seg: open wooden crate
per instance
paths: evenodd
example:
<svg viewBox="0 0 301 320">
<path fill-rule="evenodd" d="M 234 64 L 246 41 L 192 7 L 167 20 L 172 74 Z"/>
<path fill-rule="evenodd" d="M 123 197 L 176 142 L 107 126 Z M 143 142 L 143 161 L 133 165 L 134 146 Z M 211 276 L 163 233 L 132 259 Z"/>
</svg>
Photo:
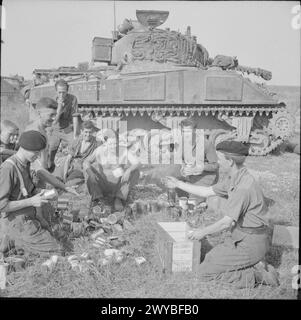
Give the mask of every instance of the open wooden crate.
<svg viewBox="0 0 301 320">
<path fill-rule="evenodd" d="M 187 238 L 188 232 L 190 229 L 186 222 L 158 222 L 157 227 L 158 231 L 157 248 L 163 272 L 169 273 L 176 272 L 187 272 L 191 271 L 195 272 L 200 264 L 201 246 L 201 241 L 192 241 Z"/>
</svg>

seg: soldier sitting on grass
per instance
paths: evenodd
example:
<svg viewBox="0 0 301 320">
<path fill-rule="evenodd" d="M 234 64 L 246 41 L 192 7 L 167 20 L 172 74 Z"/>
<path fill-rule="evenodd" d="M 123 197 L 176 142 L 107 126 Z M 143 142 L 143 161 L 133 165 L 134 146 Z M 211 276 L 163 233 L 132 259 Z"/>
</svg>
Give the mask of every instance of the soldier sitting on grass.
<svg viewBox="0 0 301 320">
<path fill-rule="evenodd" d="M 140 162 L 137 156 L 138 148 L 138 141 L 124 141 L 123 145 L 119 142 L 119 146 L 123 148 L 123 151 L 119 150 L 119 157 L 117 157 L 117 143 L 114 134 L 106 140 L 105 143 L 100 146 L 85 160 L 83 166 L 88 190 L 93 202 L 104 199 L 104 197 L 109 197 L 112 201 L 114 205 L 114 208 L 117 212 L 123 210 L 130 191 L 138 182 L 140 175 Z M 94 168 L 93 164 L 97 164 Z"/>
<path fill-rule="evenodd" d="M 227 201 L 221 209 L 224 217 L 215 223 L 195 231 L 189 236 L 191 239 L 200 240 L 208 235 L 222 231 L 227 229 L 231 229 L 231 238 L 213 248 L 210 252 L 206 254 L 204 261 L 200 264 L 199 273 L 204 280 L 218 280 L 233 284 L 239 288 L 251 288 L 260 283 L 273 286 L 279 286 L 278 274 L 274 268 L 270 265 L 266 265 L 264 261 L 269 245 L 268 207 L 265 200 L 262 190 L 253 177 L 248 172 L 246 168 L 243 164 L 248 153 L 248 147 L 241 142 L 231 141 L 225 141 L 218 144 L 216 147 L 219 165 L 229 173 L 229 178 L 209 187 L 197 186 L 180 181 L 172 177 L 168 177 L 166 183 L 169 188 L 178 188 L 198 196 L 207 197 L 218 195 L 222 197 L 227 197 Z"/>
<path fill-rule="evenodd" d="M 94 125 L 92 121 L 88 120 L 82 123 L 82 128 L 81 133 L 79 137 L 75 139 L 70 147 L 69 153 L 61 162 L 56 168 L 53 174 L 59 178 L 65 183 L 67 183 L 68 186 L 78 184 L 85 181 L 83 171 L 83 163 L 86 158 L 91 155 L 96 148 L 100 145 L 93 134 L 98 130 Z"/>
</svg>

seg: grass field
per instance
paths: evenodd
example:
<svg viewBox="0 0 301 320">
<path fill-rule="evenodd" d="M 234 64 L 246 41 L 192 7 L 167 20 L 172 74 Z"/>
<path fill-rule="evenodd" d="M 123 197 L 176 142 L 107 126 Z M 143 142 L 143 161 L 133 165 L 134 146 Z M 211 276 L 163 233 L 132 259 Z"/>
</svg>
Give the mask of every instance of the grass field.
<svg viewBox="0 0 301 320">
<path fill-rule="evenodd" d="M 65 260 L 61 259 L 53 271 L 47 272 L 41 268 L 41 263 L 45 260 L 37 259 L 29 259 L 25 270 L 18 272 L 13 272 L 8 275 L 8 286 L 6 290 L 0 292 L 0 297 L 53 297 L 60 298 L 64 297 L 135 298 L 198 298 L 247 299 L 296 299 L 297 291 L 292 289 L 292 267 L 298 264 L 298 250 L 279 247 L 272 247 L 267 256 L 267 260 L 276 267 L 280 274 L 280 287 L 274 288 L 262 286 L 237 290 L 230 286 L 214 282 L 202 283 L 196 274 L 188 273 L 181 273 L 168 276 L 162 273 L 158 263 L 158 256 L 155 248 L 156 238 L 155 224 L 157 220 L 163 221 L 171 218 L 164 213 L 154 215 L 143 215 L 134 222 L 135 230 L 126 234 L 129 244 L 124 248 L 127 253 L 126 259 L 120 263 L 114 263 L 104 266 L 96 265 L 101 253 L 91 246 L 91 242 L 86 238 L 79 238 L 75 240 L 76 253 L 89 252 L 94 262 L 85 273 L 72 270 Z M 246 164 L 259 179 L 259 182 L 268 198 L 272 199 L 274 203 L 270 210 L 270 219 L 272 224 L 281 224 L 299 226 L 300 162 L 300 155 L 281 152 L 263 157 L 248 157 Z M 300 88 L 282 87 L 272 88 L 278 90 L 287 104 L 290 111 L 294 113 L 297 118 L 300 113 Z M 17 111 L 12 115 L 8 109 L 1 109 L 2 118 L 8 115 L 12 118 L 23 128 L 27 118 L 25 108 L 21 107 L 22 113 Z M 145 190 L 140 194 L 141 198 L 156 199 L 161 195 L 166 196 L 165 191 L 151 186 L 145 186 Z M 215 245 L 224 239 L 227 234 L 223 233 L 218 235 L 208 237 L 209 242 Z M 139 266 L 135 262 L 133 257 L 144 256 L 148 262 Z M 164 168 L 158 168 L 157 174 L 165 173 Z M 211 222 L 215 221 L 219 216 L 210 216 Z"/>
<path fill-rule="evenodd" d="M 260 286 L 256 288 L 236 289 L 230 286 L 215 282 L 202 283 L 196 274 L 188 273 L 181 273 L 170 276 L 165 275 L 161 271 L 155 246 L 156 242 L 156 221 L 171 221 L 170 217 L 164 213 L 154 215 L 143 215 L 135 221 L 135 231 L 126 233 L 129 244 L 123 248 L 127 253 L 126 259 L 121 263 L 114 263 L 104 266 L 97 265 L 97 261 L 101 255 L 100 251 L 91 246 L 91 241 L 83 237 L 75 240 L 76 249 L 77 253 L 89 252 L 95 264 L 90 266 L 88 271 L 82 273 L 71 270 L 66 260 L 61 260 L 52 272 L 47 272 L 41 268 L 42 259 L 29 260 L 26 270 L 9 274 L 8 279 L 10 284 L 5 291 L 1 292 L 1 296 L 12 297 L 69 297 L 132 298 L 180 298 L 271 299 L 296 299 L 296 291 L 292 289 L 292 267 L 298 264 L 298 250 L 272 246 L 267 255 L 268 262 L 275 266 L 280 274 L 281 287 L 273 288 L 265 286 Z M 298 155 L 291 153 L 285 153 L 281 155 L 272 155 L 260 158 L 248 157 L 247 166 L 252 169 L 252 173 L 257 176 L 266 196 L 275 202 L 270 210 L 270 220 L 272 224 L 299 225 L 299 169 L 300 159 Z M 157 199 L 164 190 L 150 186 L 140 191 L 140 197 L 137 192 L 134 196 L 146 199 Z M 208 237 L 210 244 L 215 245 L 221 241 L 228 235 L 224 233 Z M 144 256 L 148 262 L 139 266 L 135 264 L 134 257 Z M 207 216 L 211 223 L 219 216 Z"/>
</svg>

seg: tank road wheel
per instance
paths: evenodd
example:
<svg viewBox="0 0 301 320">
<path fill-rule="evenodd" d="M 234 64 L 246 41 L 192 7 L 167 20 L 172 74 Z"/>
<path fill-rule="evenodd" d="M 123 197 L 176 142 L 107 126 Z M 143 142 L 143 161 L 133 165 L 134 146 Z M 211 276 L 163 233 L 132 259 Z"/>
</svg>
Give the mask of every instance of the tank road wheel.
<svg viewBox="0 0 301 320">
<path fill-rule="evenodd" d="M 286 139 L 292 135 L 294 127 L 294 123 L 295 119 L 285 110 L 281 110 L 274 114 L 270 121 L 268 129 L 269 129 L 270 134 L 271 134 L 276 138 Z"/>
<path fill-rule="evenodd" d="M 265 155 L 269 153 L 270 151 L 269 144 L 270 146 L 270 139 L 269 135 L 265 131 L 257 129 L 253 131 L 252 130 L 249 141 L 250 145 L 249 151 L 249 155 L 258 156 Z"/>
<path fill-rule="evenodd" d="M 215 146 L 220 142 L 227 140 L 231 141 L 236 139 L 236 132 L 234 131 L 230 131 L 222 129 L 217 129 L 212 132 L 209 137 L 209 141 Z"/>
</svg>

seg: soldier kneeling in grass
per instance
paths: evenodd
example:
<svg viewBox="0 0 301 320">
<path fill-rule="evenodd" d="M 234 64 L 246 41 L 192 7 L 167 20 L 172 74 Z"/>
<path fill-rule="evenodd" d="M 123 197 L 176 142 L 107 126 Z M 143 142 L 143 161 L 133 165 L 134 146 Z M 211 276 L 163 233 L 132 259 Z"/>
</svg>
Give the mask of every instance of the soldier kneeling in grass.
<svg viewBox="0 0 301 320">
<path fill-rule="evenodd" d="M 36 160 L 42 150 L 45 149 L 47 142 L 45 136 L 39 132 L 31 130 L 23 133 L 20 138 L 19 143 L 20 147 L 17 153 L 2 163 L 0 167 L 0 210 L 2 216 L 0 220 L 1 227 L 0 240 L 0 253 L 4 254 L 11 249 L 22 249 L 26 254 L 30 253 L 42 255 L 65 253 L 67 251 L 72 250 L 72 244 L 67 242 L 62 242 L 56 238 L 57 234 L 52 230 L 51 219 L 55 211 L 40 191 L 36 189 L 31 177 L 30 164 Z M 48 221 L 46 217 L 50 217 Z"/>
<path fill-rule="evenodd" d="M 198 196 L 207 197 L 216 195 L 228 198 L 225 205 L 221 210 L 224 216 L 222 219 L 213 224 L 195 231 L 189 235 L 189 239 L 200 240 L 206 236 L 215 233 L 220 232 L 227 229 L 231 229 L 231 237 L 221 244 L 213 248 L 210 252 L 206 254 L 204 261 L 200 265 L 199 272 L 203 280 L 220 280 L 233 284 L 239 288 L 249 287 L 250 288 L 254 287 L 259 283 L 274 286 L 279 286 L 278 274 L 274 268 L 270 265 L 266 265 L 264 259 L 269 247 L 268 207 L 266 203 L 262 190 L 243 164 L 248 153 L 248 147 L 241 142 L 231 141 L 225 141 L 218 144 L 216 147 L 219 165 L 230 173 L 228 178 L 210 187 L 196 186 L 180 181 L 172 177 L 166 178 L 166 183 L 169 188 L 178 188 Z"/>
</svg>

